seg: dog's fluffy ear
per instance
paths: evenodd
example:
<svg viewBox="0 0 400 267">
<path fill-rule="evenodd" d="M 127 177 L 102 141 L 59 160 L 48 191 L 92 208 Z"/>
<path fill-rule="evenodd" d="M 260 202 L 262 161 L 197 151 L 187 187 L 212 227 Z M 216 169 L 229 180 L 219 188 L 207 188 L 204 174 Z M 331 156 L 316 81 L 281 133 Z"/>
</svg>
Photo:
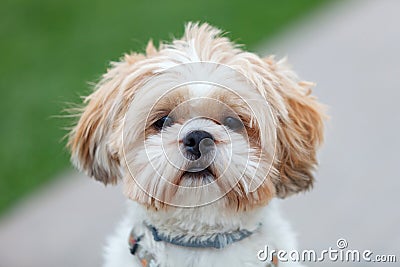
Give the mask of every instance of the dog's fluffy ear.
<svg viewBox="0 0 400 267">
<path fill-rule="evenodd" d="M 278 81 L 278 90 L 286 107 L 286 115 L 278 116 L 277 139 L 277 150 L 279 178 L 275 183 L 276 187 L 277 196 L 283 198 L 297 192 L 306 190 L 312 187 L 314 178 L 312 172 L 317 164 L 316 151 L 323 140 L 324 127 L 323 122 L 325 118 L 325 107 L 319 103 L 315 97 L 311 95 L 311 88 L 315 85 L 312 83 L 299 81 L 295 73 L 290 70 L 286 63 L 286 59 L 276 62 L 269 57 L 266 61 L 277 75 Z"/>
<path fill-rule="evenodd" d="M 103 75 L 102 79 L 95 88 L 94 92 L 85 98 L 84 102 L 85 106 L 81 111 L 78 122 L 69 134 L 69 138 L 68 147 L 71 151 L 71 158 L 74 165 L 80 170 L 84 172 L 88 175 L 106 184 L 110 183 L 115 184 L 120 176 L 120 158 L 118 152 L 118 146 L 113 135 L 116 129 L 116 125 L 121 114 L 120 106 L 118 96 L 120 93 L 121 86 L 135 63 L 144 58 L 142 54 L 131 54 L 125 56 L 121 62 L 113 63 L 111 68 Z M 151 43 L 149 43 L 150 48 L 147 49 L 153 49 Z"/>
</svg>

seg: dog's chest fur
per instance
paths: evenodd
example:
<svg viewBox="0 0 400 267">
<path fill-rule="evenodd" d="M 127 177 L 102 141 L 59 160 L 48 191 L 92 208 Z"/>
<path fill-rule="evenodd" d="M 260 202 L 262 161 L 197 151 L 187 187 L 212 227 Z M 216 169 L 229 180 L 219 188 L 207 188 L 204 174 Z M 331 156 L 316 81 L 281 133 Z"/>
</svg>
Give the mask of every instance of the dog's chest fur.
<svg viewBox="0 0 400 267">
<path fill-rule="evenodd" d="M 140 206 L 134 203 L 129 203 L 129 210 L 127 215 L 119 225 L 115 233 L 108 241 L 105 256 L 105 263 L 104 267 L 138 267 L 142 266 L 137 256 L 131 254 L 129 250 L 128 239 L 132 230 L 143 238 L 140 241 L 140 248 L 153 256 L 159 267 L 227 267 L 244 266 L 248 267 L 257 266 L 269 266 L 267 262 L 262 262 L 257 258 L 257 253 L 266 246 L 270 249 L 283 249 L 289 251 L 296 248 L 295 239 L 288 223 L 281 217 L 274 201 L 267 206 L 255 212 L 244 214 L 245 218 L 239 218 L 234 222 L 231 218 L 227 224 L 225 231 L 229 231 L 233 225 L 239 224 L 243 227 L 247 227 L 256 222 L 261 223 L 261 226 L 250 236 L 242 240 L 229 245 L 223 249 L 207 248 L 189 248 L 170 244 L 162 241 L 155 242 L 150 231 L 143 222 L 156 219 L 162 221 L 159 214 L 152 216 Z M 170 235 L 174 235 L 178 227 L 192 227 L 196 228 L 195 225 L 190 226 L 191 222 L 189 218 L 178 223 L 180 219 L 177 214 L 172 223 L 170 219 L 164 218 L 166 223 L 162 227 L 164 231 L 171 227 Z M 216 220 L 222 222 L 223 218 L 218 219 L 203 214 L 205 220 Z M 279 266 L 300 266 L 286 263 L 280 263 Z M 210 229 L 204 231 L 214 231 Z"/>
</svg>

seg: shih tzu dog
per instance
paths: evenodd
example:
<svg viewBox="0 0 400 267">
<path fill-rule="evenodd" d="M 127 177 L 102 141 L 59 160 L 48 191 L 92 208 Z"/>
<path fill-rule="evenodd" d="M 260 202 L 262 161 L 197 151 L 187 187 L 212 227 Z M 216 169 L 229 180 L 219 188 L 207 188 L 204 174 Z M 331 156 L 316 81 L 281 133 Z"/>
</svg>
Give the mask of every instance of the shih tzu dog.
<svg viewBox="0 0 400 267">
<path fill-rule="evenodd" d="M 92 94 L 86 97 L 79 119 L 70 134 L 68 143 L 74 165 L 91 177 L 106 184 L 123 183 L 124 193 L 128 200 L 128 212 L 110 239 L 105 252 L 105 267 L 150 266 L 154 267 L 251 266 L 299 266 L 299 263 L 278 261 L 276 257 L 260 259 L 256 254 L 267 245 L 270 250 L 293 250 L 296 246 L 295 238 L 287 222 L 280 216 L 275 198 L 284 198 L 292 194 L 309 189 L 313 182 L 313 171 L 317 163 L 316 151 L 323 138 L 323 107 L 311 94 L 312 83 L 300 81 L 283 60 L 275 61 L 273 57 L 263 58 L 243 50 L 221 34 L 221 31 L 207 24 L 187 23 L 183 38 L 155 47 L 150 41 L 144 54 L 128 54 L 119 62 L 113 63 Z"/>
</svg>

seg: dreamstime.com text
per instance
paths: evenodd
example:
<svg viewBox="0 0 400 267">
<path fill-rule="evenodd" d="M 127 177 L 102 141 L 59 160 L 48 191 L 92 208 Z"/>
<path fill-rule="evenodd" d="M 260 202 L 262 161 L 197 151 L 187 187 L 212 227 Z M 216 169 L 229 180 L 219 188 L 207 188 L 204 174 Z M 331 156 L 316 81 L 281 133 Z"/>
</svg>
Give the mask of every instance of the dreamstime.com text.
<svg viewBox="0 0 400 267">
<path fill-rule="evenodd" d="M 377 262 L 394 263 L 398 261 L 396 255 L 381 255 L 375 254 L 370 250 L 366 250 L 348 249 L 348 244 L 347 239 L 341 238 L 336 241 L 337 248 L 330 247 L 327 249 L 318 252 L 314 250 L 304 250 L 300 251 L 296 250 L 291 250 L 291 251 L 271 249 L 267 246 L 258 252 L 257 256 L 260 261 L 272 261 L 274 256 L 279 262 L 322 262 L 326 261 L 339 262 L 368 262 L 375 263 Z"/>
</svg>

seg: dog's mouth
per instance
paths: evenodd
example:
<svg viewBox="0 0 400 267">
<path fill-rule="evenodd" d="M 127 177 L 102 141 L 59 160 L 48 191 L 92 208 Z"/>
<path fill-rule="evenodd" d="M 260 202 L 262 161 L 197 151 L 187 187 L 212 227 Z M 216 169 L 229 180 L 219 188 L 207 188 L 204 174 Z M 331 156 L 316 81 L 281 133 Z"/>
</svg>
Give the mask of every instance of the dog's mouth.
<svg viewBox="0 0 400 267">
<path fill-rule="evenodd" d="M 208 183 L 213 181 L 215 178 L 215 176 L 211 169 L 208 166 L 207 168 L 200 170 L 194 169 L 190 169 L 186 171 L 182 174 L 181 180 L 187 180 L 187 179 L 200 181 Z"/>
</svg>

